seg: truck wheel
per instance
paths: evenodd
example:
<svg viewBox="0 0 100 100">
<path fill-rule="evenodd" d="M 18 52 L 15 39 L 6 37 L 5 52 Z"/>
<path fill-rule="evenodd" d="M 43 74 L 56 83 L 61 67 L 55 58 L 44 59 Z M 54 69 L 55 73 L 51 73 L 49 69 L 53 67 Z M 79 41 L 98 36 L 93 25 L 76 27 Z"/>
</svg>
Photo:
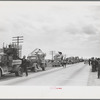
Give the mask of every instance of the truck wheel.
<svg viewBox="0 0 100 100">
<path fill-rule="evenodd" d="M 15 72 L 15 76 L 18 76 L 18 74 L 19 73 Z"/>
<path fill-rule="evenodd" d="M 33 72 L 37 72 L 37 69 L 34 67 L 32 67 L 31 71 Z"/>
<path fill-rule="evenodd" d="M 2 71 L 0 69 L 0 79 L 2 76 Z"/>
<path fill-rule="evenodd" d="M 42 67 L 42 70 L 45 71 L 45 67 Z"/>
<path fill-rule="evenodd" d="M 16 72 L 15 73 L 16 76 L 18 76 L 22 77 L 23 73 L 22 68 L 18 68 L 18 71 Z"/>
<path fill-rule="evenodd" d="M 42 63 L 41 66 L 42 70 L 45 71 L 45 63 Z"/>
</svg>

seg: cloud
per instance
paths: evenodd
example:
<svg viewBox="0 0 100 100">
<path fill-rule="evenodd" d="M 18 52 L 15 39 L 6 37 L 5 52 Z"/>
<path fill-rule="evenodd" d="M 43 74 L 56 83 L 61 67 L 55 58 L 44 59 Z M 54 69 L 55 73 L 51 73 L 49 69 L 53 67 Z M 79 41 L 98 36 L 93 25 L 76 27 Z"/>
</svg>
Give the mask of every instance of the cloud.
<svg viewBox="0 0 100 100">
<path fill-rule="evenodd" d="M 7 31 L 4 27 L 0 27 L 0 32 L 6 32 Z"/>
<path fill-rule="evenodd" d="M 52 50 L 67 52 L 68 49 L 69 53 L 69 54 L 78 55 L 76 54 L 83 55 L 88 55 L 88 48 L 95 48 L 99 47 L 100 34 L 99 36 L 100 31 L 99 26 L 100 28 L 99 10 L 97 11 L 98 10 L 92 8 L 94 6 L 79 6 L 77 7 L 73 5 L 74 6 L 68 6 L 65 2 L 64 4 L 60 3 L 49 3 L 51 4 L 45 3 L 42 5 L 38 3 L 15 3 L 11 6 L 9 3 L 5 5 L 7 6 L 0 6 L 1 9 L 3 8 L 3 13 L 0 9 L 1 16 L 0 17 L 0 39 L 2 43 L 4 41 L 9 43 L 11 40 L 13 35 L 14 36 L 22 35 L 24 36 L 24 40 L 23 49 L 24 54 L 27 54 L 37 47 L 42 49 L 47 52 L 47 51 Z M 6 39 L 6 40 L 3 39 L 7 38 Z M 14 7 L 13 9 L 11 8 Z M 9 40 L 8 38 L 9 36 Z M 84 52 L 85 50 L 85 54 Z M 87 50 L 87 54 L 86 52 Z"/>
<path fill-rule="evenodd" d="M 99 31 L 92 25 L 88 25 L 83 27 L 83 32 L 86 34 L 92 35 L 97 33 Z"/>
</svg>

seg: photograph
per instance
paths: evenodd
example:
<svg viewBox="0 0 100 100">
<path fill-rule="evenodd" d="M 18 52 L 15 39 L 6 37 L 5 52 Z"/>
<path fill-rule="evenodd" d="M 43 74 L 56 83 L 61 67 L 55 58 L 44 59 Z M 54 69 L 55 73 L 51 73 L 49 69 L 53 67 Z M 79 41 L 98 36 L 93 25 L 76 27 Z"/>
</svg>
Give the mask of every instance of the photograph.
<svg viewBox="0 0 100 100">
<path fill-rule="evenodd" d="M 0 1 L 0 85 L 21 85 L 44 86 L 58 86 L 56 85 L 63 86 L 96 86 L 100 85 L 100 78 L 99 80 L 100 72 L 100 16 L 100 2 L 98 5 L 88 4 L 78 4 L 72 3 L 68 4 L 68 2 L 59 2 L 55 1 L 51 2 L 51 1 L 46 2 L 40 1 L 29 1 L 23 2 L 13 1 L 4 2 Z"/>
<path fill-rule="evenodd" d="M 17 89 L 27 88 L 27 92 L 28 94 L 28 89 L 32 89 L 39 88 L 39 93 L 45 93 L 41 90 L 49 91 L 53 91 L 51 93 L 55 91 L 66 91 L 67 87 L 69 91 L 71 87 L 73 92 L 77 91 L 77 86 L 87 88 L 85 89 L 96 86 L 100 86 L 100 2 L 84 1 L 27 1 L 0 1 L 0 89 L 7 87 L 9 91 L 12 88 L 16 88 L 16 90 L 20 94 L 21 91 Z M 45 96 L 44 94 L 40 94 L 40 98 Z M 87 93 L 85 90 L 85 94 L 83 92 L 84 96 Z M 62 97 L 66 97 L 65 93 Z M 50 97 L 51 94 L 48 92 Z M 92 89 L 91 93 L 94 91 Z M 37 92 L 34 93 L 38 95 Z M 6 92 L 10 93 L 7 90 Z M 69 96 L 73 95 L 73 93 L 70 95 Z M 3 89 L 4 93 L 5 89 Z"/>
</svg>

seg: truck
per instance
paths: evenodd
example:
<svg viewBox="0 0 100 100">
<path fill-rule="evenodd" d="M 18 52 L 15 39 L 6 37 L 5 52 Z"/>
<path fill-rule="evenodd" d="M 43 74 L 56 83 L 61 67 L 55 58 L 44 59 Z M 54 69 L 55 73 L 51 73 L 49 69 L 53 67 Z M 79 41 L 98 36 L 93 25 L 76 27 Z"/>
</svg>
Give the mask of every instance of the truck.
<svg viewBox="0 0 100 100">
<path fill-rule="evenodd" d="M 62 52 L 58 52 L 54 57 L 54 59 L 52 63 L 53 68 L 54 67 L 57 67 L 60 66 L 58 67 L 62 66 L 63 57 Z"/>
<path fill-rule="evenodd" d="M 80 62 L 80 58 L 78 56 L 74 57 L 72 56 L 67 58 L 66 57 L 67 64 L 71 64 L 78 63 Z"/>
<path fill-rule="evenodd" d="M 37 48 L 31 52 L 27 57 L 28 65 L 28 69 L 34 72 L 38 71 L 37 70 L 41 68 L 44 72 L 46 67 L 46 63 L 45 56 L 46 58 L 46 53 L 45 53 L 40 49 Z"/>
<path fill-rule="evenodd" d="M 9 47 L 3 47 L 2 52 L 0 52 L 0 79 L 3 75 L 11 73 L 15 73 L 16 76 L 22 76 L 23 74 L 22 68 L 21 67 L 22 61 L 18 56 L 18 48 L 14 47 L 11 46 L 13 45 L 9 45 Z"/>
</svg>

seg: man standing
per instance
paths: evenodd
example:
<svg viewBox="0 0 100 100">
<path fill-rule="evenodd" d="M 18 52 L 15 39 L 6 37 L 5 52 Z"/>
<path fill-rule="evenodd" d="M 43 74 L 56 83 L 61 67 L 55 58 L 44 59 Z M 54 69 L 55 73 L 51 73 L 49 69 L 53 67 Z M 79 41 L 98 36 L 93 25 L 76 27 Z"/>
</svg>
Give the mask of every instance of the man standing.
<svg viewBox="0 0 100 100">
<path fill-rule="evenodd" d="M 94 56 L 91 61 L 92 68 L 92 72 L 95 72 L 95 61 Z"/>
<path fill-rule="evenodd" d="M 98 58 L 98 71 L 97 69 L 98 74 L 98 78 L 100 78 L 100 58 Z"/>
<path fill-rule="evenodd" d="M 27 63 L 26 56 L 23 56 L 22 63 L 22 67 L 23 71 L 27 74 L 25 75 L 28 76 Z"/>
<path fill-rule="evenodd" d="M 89 66 L 91 64 L 91 60 L 89 58 L 88 63 L 89 61 Z"/>
<path fill-rule="evenodd" d="M 96 57 L 95 62 L 95 71 L 97 71 L 98 65 L 98 59 Z"/>
</svg>

